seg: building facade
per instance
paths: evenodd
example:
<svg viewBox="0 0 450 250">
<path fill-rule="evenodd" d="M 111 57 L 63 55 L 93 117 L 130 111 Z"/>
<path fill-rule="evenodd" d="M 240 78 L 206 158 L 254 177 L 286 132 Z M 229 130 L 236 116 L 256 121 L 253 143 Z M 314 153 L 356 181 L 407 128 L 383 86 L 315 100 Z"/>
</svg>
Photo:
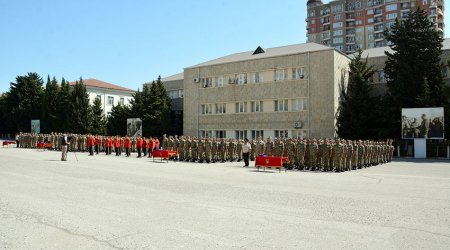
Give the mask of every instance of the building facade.
<svg viewBox="0 0 450 250">
<path fill-rule="evenodd" d="M 348 78 L 348 66 L 350 59 L 344 54 L 337 51 L 333 48 L 314 43 L 307 43 L 295 45 L 273 48 L 265 50 L 259 47 L 254 51 L 233 54 L 184 69 L 184 110 L 183 127 L 184 135 L 207 137 L 244 138 L 254 139 L 260 136 L 264 138 L 272 137 L 300 137 L 331 138 L 335 137 L 336 114 L 340 99 L 341 89 L 347 86 Z"/>
<path fill-rule="evenodd" d="M 163 84 L 166 89 L 171 100 L 171 107 L 172 129 L 172 134 L 176 134 L 181 135 L 183 132 L 183 106 L 184 88 L 183 84 L 184 76 L 184 72 L 178 74 L 163 78 L 161 80 Z"/>
<path fill-rule="evenodd" d="M 354 53 L 359 49 L 363 50 L 373 48 L 386 46 L 387 42 L 384 37 L 383 32 L 384 30 L 394 24 L 396 19 L 400 20 L 406 18 L 410 12 L 415 10 L 419 7 L 426 10 L 430 19 L 436 24 L 436 28 L 443 32 L 444 30 L 444 0 L 335 0 L 325 4 L 320 0 L 307 0 L 307 33 L 308 41 L 334 47 L 338 50 L 348 54 Z"/>
<path fill-rule="evenodd" d="M 109 116 L 111 113 L 112 107 L 118 105 L 129 105 L 132 98 L 132 94 L 136 92 L 130 89 L 109 83 L 105 82 L 95 79 L 83 79 L 83 83 L 85 84 L 87 92 L 89 96 L 90 104 L 92 105 L 95 99 L 98 98 L 102 101 L 102 107 L 105 117 Z M 74 85 L 76 83 L 71 81 L 70 85 Z"/>
</svg>

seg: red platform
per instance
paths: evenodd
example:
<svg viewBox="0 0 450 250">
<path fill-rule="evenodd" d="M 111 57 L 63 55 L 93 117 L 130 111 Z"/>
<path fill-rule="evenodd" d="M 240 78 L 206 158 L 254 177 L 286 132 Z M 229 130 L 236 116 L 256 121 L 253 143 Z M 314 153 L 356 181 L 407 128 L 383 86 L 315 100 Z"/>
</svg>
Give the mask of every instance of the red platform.
<svg viewBox="0 0 450 250">
<path fill-rule="evenodd" d="M 153 160 L 155 158 L 159 158 L 167 160 L 171 157 L 173 156 L 177 156 L 177 151 L 167 150 L 153 150 L 152 153 Z"/>
<path fill-rule="evenodd" d="M 273 156 L 257 156 L 256 159 L 255 163 L 255 167 L 259 169 L 259 168 L 263 167 L 265 172 L 265 168 L 275 168 L 280 170 L 281 172 L 281 167 L 282 169 L 284 163 L 288 163 L 290 162 L 288 158 L 289 157 Z"/>
<path fill-rule="evenodd" d="M 2 146 L 3 144 L 3 147 L 7 146 L 7 147 L 11 144 L 16 144 L 16 141 L 3 141 Z"/>
<path fill-rule="evenodd" d="M 51 143 L 37 143 L 36 146 L 37 149 L 51 149 L 53 148 L 53 144 Z"/>
</svg>

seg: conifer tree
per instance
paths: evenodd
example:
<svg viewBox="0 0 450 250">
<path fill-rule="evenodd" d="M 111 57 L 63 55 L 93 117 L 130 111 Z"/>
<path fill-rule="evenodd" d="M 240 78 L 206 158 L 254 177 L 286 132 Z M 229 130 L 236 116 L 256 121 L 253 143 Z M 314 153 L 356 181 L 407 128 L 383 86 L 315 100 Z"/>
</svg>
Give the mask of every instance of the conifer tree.
<svg viewBox="0 0 450 250">
<path fill-rule="evenodd" d="M 375 138 L 377 133 L 375 128 L 376 114 L 376 105 L 379 98 L 371 97 L 372 86 L 369 79 L 372 77 L 375 72 L 375 68 L 372 66 L 368 66 L 367 59 L 362 59 L 362 52 L 360 51 L 350 62 L 349 80 L 347 88 L 342 88 L 342 100 L 338 111 L 337 126 L 337 132 L 339 137 L 347 139 L 364 139 Z"/>
<path fill-rule="evenodd" d="M 153 135 L 160 136 L 171 132 L 171 114 L 170 116 L 171 108 L 171 102 L 167 92 L 161 80 L 161 76 L 159 76 L 156 82 L 154 80 L 150 87 L 150 103 L 151 117 L 150 130 Z"/>
<path fill-rule="evenodd" d="M 99 98 L 95 98 L 93 103 L 94 104 L 90 106 L 90 133 L 97 135 L 104 135 L 106 131 L 106 119 L 103 112 L 101 100 Z"/>
<path fill-rule="evenodd" d="M 56 111 L 58 118 L 58 126 L 55 131 L 62 132 L 69 132 L 70 115 L 69 111 L 70 107 L 70 100 L 71 90 L 68 82 L 63 78 L 62 79 L 60 89 L 56 97 L 57 101 L 57 107 Z"/>
<path fill-rule="evenodd" d="M 399 138 L 401 129 L 401 108 L 408 108 L 431 107 L 446 107 L 448 98 L 446 87 L 443 81 L 443 77 L 442 72 L 445 65 L 441 64 L 440 60 L 442 52 L 442 32 L 435 29 L 435 24 L 428 19 L 427 14 L 425 10 L 418 9 L 413 12 L 405 19 L 401 21 L 397 20 L 390 30 L 386 30 L 384 34 L 394 53 L 385 52 L 388 57 L 384 70 L 387 77 L 388 92 L 384 104 L 386 108 L 384 115 L 389 123 L 386 136 Z"/>
<path fill-rule="evenodd" d="M 110 116 L 107 119 L 107 134 L 110 135 L 119 135 L 123 136 L 126 135 L 127 131 L 127 123 L 126 125 L 127 120 L 131 115 L 131 111 L 129 107 L 127 106 L 118 104 L 112 108 Z"/>
<path fill-rule="evenodd" d="M 74 84 L 72 88 L 70 95 L 70 103 L 69 108 L 70 120 L 69 129 L 70 127 L 70 132 L 82 134 L 86 134 L 89 130 L 89 97 L 86 90 L 86 86 L 84 84 L 82 78 Z"/>
<path fill-rule="evenodd" d="M 59 86 L 54 76 L 52 80 L 50 80 L 50 76 L 48 76 L 47 79 L 46 87 L 44 91 L 42 103 L 42 111 L 41 132 L 48 133 L 56 131 L 59 124 L 57 110 L 57 100 L 56 96 L 58 96 Z"/>
</svg>

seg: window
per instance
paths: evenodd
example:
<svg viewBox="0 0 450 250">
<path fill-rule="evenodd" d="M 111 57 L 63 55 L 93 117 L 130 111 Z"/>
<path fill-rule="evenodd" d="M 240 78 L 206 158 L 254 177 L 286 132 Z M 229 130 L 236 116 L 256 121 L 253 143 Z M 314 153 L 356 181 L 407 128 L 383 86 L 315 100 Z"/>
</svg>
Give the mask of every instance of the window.
<svg viewBox="0 0 450 250">
<path fill-rule="evenodd" d="M 245 130 L 238 130 L 236 131 L 235 132 L 236 136 L 234 137 L 237 139 L 244 140 L 242 139 L 248 138 L 247 135 L 247 131 Z"/>
<path fill-rule="evenodd" d="M 274 103 L 274 110 L 277 112 L 288 111 L 288 100 L 275 100 Z"/>
<path fill-rule="evenodd" d="M 124 97 L 120 97 L 119 102 L 120 105 L 124 105 Z"/>
<path fill-rule="evenodd" d="M 169 96 L 172 100 L 173 99 L 178 97 L 178 91 L 176 90 L 170 90 L 169 92 Z"/>
<path fill-rule="evenodd" d="M 362 2 L 357 1 L 355 4 L 355 8 L 357 9 L 361 9 L 362 4 L 360 3 Z"/>
<path fill-rule="evenodd" d="M 369 18 L 368 21 L 368 23 L 373 23 L 374 22 L 374 18 Z"/>
<path fill-rule="evenodd" d="M 331 8 L 333 8 L 333 12 L 336 13 L 343 11 L 342 10 L 342 5 L 336 5 Z"/>
<path fill-rule="evenodd" d="M 112 113 L 113 112 L 107 112 L 107 117 L 110 117 Z"/>
<path fill-rule="evenodd" d="M 358 25 L 362 25 L 362 20 L 356 20 L 355 24 Z"/>
<path fill-rule="evenodd" d="M 390 4 L 386 6 L 386 11 L 393 11 L 397 10 L 397 4 Z"/>
<path fill-rule="evenodd" d="M 96 99 L 99 99 L 101 102 L 101 95 L 96 95 Z"/>
<path fill-rule="evenodd" d="M 307 108 L 307 100 L 305 99 L 293 99 L 292 102 L 292 111 L 299 111 L 306 110 Z"/>
<path fill-rule="evenodd" d="M 368 11 L 367 9 L 367 15 L 373 15 L 374 14 L 374 10 L 373 9 L 369 9 Z"/>
<path fill-rule="evenodd" d="M 224 78 L 225 77 L 221 76 L 217 78 L 217 87 L 223 87 Z"/>
<path fill-rule="evenodd" d="M 264 131 L 262 130 L 253 130 L 251 131 L 252 139 L 253 140 L 255 140 L 259 138 L 260 136 L 263 140 L 264 138 Z"/>
<path fill-rule="evenodd" d="M 363 32 L 363 28 L 356 28 L 356 32 L 359 33 Z"/>
<path fill-rule="evenodd" d="M 212 78 L 210 77 L 206 77 L 208 78 L 201 78 L 201 81 L 202 87 L 206 88 L 211 87 L 212 87 Z"/>
<path fill-rule="evenodd" d="M 381 84 L 382 83 L 386 82 L 385 75 L 384 71 L 382 70 L 377 72 L 378 80 Z"/>
<path fill-rule="evenodd" d="M 251 112 L 263 112 L 263 101 L 252 101 L 251 104 Z"/>
<path fill-rule="evenodd" d="M 216 137 L 217 138 L 225 138 L 226 136 L 226 131 L 222 130 L 220 131 L 215 131 Z"/>
<path fill-rule="evenodd" d="M 237 84 L 247 84 L 247 74 L 240 74 L 236 75 L 237 80 Z"/>
<path fill-rule="evenodd" d="M 337 23 L 333 23 L 333 28 L 338 28 L 343 27 L 343 22 L 335 22 Z"/>
<path fill-rule="evenodd" d="M 368 33 L 369 32 L 373 32 L 374 30 L 374 26 L 367 26 Z"/>
<path fill-rule="evenodd" d="M 288 136 L 288 130 L 275 130 L 275 138 L 287 138 Z"/>
<path fill-rule="evenodd" d="M 179 89 L 178 92 L 178 96 L 179 98 L 183 98 L 184 96 L 184 90 L 183 89 Z"/>
<path fill-rule="evenodd" d="M 236 103 L 236 113 L 243 113 L 247 112 L 247 102 L 238 102 L 240 103 Z"/>
<path fill-rule="evenodd" d="M 110 96 L 108 96 L 108 100 L 107 104 L 112 106 L 113 104 L 114 106 L 114 97 Z"/>
<path fill-rule="evenodd" d="M 279 70 L 276 70 L 275 73 L 275 80 L 278 81 L 282 81 L 287 79 L 287 70 L 283 69 Z"/>
<path fill-rule="evenodd" d="M 212 114 L 212 104 L 202 104 L 201 107 L 201 114 L 207 115 L 208 114 Z"/>
<path fill-rule="evenodd" d="M 253 73 L 252 74 L 252 82 L 254 83 L 258 83 L 263 82 L 263 77 L 261 73 L 259 72 L 255 72 Z"/>
<path fill-rule="evenodd" d="M 342 14 L 335 14 L 334 16 L 334 20 L 338 20 L 342 19 Z"/>
<path fill-rule="evenodd" d="M 292 79 L 304 79 L 305 77 L 304 72 L 304 68 L 302 67 L 298 68 L 293 68 L 292 71 Z"/>
<path fill-rule="evenodd" d="M 336 37 L 338 38 L 334 38 L 333 41 L 334 44 L 339 43 L 343 43 L 343 37 Z"/>
<path fill-rule="evenodd" d="M 397 13 L 391 13 L 386 15 L 386 20 L 390 20 L 398 18 L 397 17 Z"/>
<path fill-rule="evenodd" d="M 343 30 L 342 29 L 340 30 L 334 30 L 333 32 L 333 36 L 338 36 L 343 35 Z"/>
<path fill-rule="evenodd" d="M 224 103 L 218 103 L 220 104 L 215 104 L 215 113 L 218 114 L 225 114 L 226 112 L 226 104 Z"/>
<path fill-rule="evenodd" d="M 297 138 L 302 139 L 306 137 L 307 135 L 307 134 L 306 130 L 293 130 L 291 131 L 292 133 L 292 138 Z"/>
<path fill-rule="evenodd" d="M 212 131 L 210 130 L 201 130 L 200 133 L 201 137 L 204 138 L 211 138 L 212 136 Z"/>
</svg>

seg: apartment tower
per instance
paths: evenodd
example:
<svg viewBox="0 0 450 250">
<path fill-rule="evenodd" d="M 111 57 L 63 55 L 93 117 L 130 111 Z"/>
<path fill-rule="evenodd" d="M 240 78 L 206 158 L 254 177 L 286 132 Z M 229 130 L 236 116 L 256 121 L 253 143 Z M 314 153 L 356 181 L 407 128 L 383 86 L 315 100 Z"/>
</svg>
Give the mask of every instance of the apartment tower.
<svg viewBox="0 0 450 250">
<path fill-rule="evenodd" d="M 436 28 L 443 32 L 444 30 L 444 0 L 335 0 L 325 4 L 320 0 L 307 0 L 307 36 L 309 42 L 314 42 L 328 46 L 334 47 L 338 50 L 348 54 L 354 53 L 359 49 L 367 49 L 381 47 L 388 45 L 384 37 L 383 32 L 386 28 L 390 28 L 394 24 L 396 19 L 400 20 L 406 18 L 410 12 L 415 10 L 419 7 L 427 11 L 430 20 L 436 24 Z"/>
</svg>

